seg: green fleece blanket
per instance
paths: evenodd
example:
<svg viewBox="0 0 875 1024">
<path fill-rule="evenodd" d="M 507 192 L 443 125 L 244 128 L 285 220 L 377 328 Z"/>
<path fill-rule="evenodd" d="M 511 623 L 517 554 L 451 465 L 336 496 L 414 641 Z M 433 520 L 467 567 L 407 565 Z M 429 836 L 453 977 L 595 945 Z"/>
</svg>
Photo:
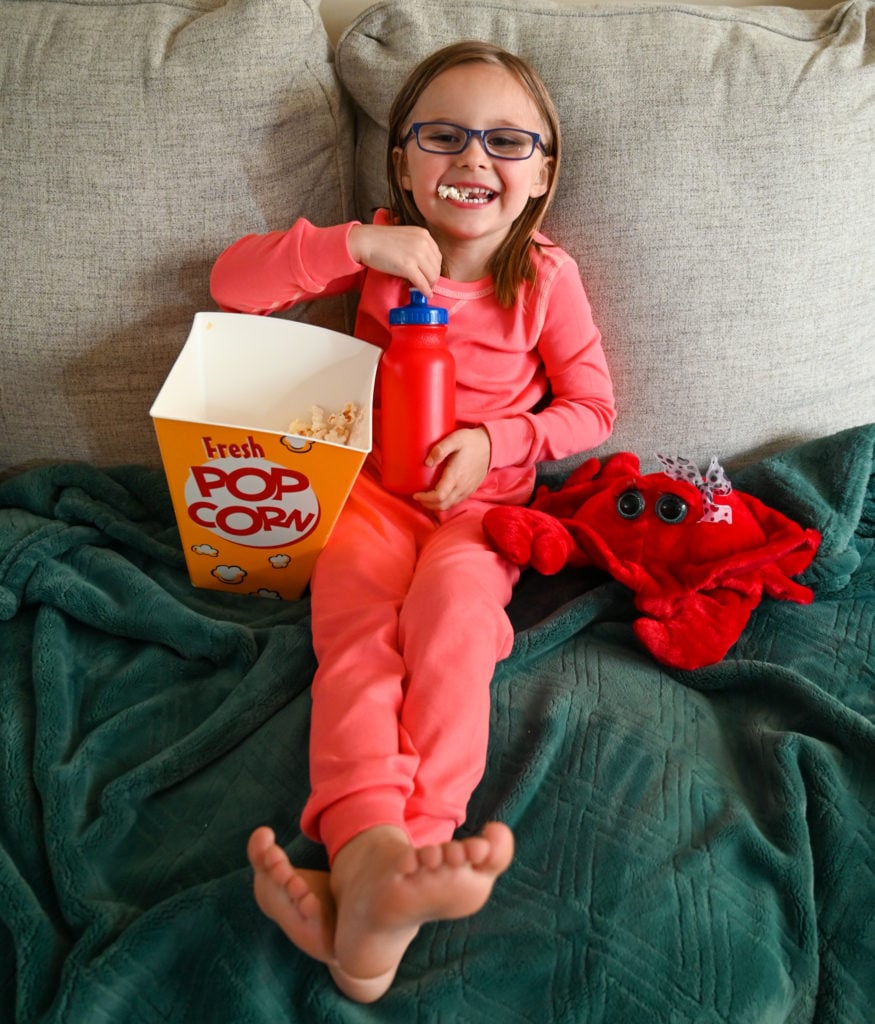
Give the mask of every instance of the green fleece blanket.
<svg viewBox="0 0 875 1024">
<path fill-rule="evenodd" d="M 725 661 L 686 674 L 660 668 L 634 643 L 630 594 L 602 576 L 567 572 L 550 581 L 526 574 L 511 606 L 519 629 L 513 653 L 496 669 L 489 769 L 470 806 L 470 830 L 495 815 L 513 826 L 518 854 L 484 911 L 468 920 L 425 926 L 412 944 L 392 991 L 371 1008 L 349 1003 L 335 991 L 323 967 L 298 953 L 254 906 L 244 844 L 254 825 L 271 823 L 297 863 L 322 866 L 323 852 L 300 836 L 296 822 L 307 792 L 308 687 L 314 667 L 306 600 L 293 604 L 194 590 L 188 582 L 162 474 L 134 468 L 104 472 L 81 465 L 51 465 L 0 485 L 0 1020 L 62 1024 L 264 1024 L 374 1021 L 445 1024 L 727 1022 L 870 1022 L 875 1004 L 875 907 L 873 682 L 875 675 L 874 424 L 795 449 L 737 474 L 734 483 L 825 535 L 816 561 L 802 579 L 817 591 L 811 607 L 765 601 Z"/>
</svg>

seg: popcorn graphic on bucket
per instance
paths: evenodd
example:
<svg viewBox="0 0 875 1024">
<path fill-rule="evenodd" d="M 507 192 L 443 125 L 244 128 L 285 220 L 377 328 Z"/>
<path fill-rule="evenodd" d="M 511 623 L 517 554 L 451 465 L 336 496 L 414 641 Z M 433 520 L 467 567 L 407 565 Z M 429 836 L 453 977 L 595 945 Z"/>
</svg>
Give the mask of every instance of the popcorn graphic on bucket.
<svg viewBox="0 0 875 1024">
<path fill-rule="evenodd" d="M 374 382 L 381 349 L 345 335 L 296 322 L 239 314 L 197 313 L 188 338 L 153 405 L 151 411 L 191 581 L 195 586 L 296 600 L 306 587 L 317 555 L 325 543 L 371 446 L 371 423 Z M 288 429 L 314 417 L 314 410 L 343 410 L 344 434 L 307 431 L 311 436 L 292 434 Z M 344 436 L 346 444 L 322 438 Z"/>
</svg>

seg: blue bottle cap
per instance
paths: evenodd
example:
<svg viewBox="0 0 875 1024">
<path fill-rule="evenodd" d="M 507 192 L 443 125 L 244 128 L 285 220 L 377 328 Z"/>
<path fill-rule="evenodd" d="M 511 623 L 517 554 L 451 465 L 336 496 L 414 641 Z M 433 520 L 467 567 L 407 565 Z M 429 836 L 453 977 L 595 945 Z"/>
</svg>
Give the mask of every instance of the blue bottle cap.
<svg viewBox="0 0 875 1024">
<path fill-rule="evenodd" d="M 446 325 L 448 321 L 448 312 L 444 307 L 429 306 L 426 298 L 419 290 L 410 288 L 410 303 L 405 306 L 393 308 L 389 312 L 389 324 L 393 326 L 398 325 Z"/>
</svg>

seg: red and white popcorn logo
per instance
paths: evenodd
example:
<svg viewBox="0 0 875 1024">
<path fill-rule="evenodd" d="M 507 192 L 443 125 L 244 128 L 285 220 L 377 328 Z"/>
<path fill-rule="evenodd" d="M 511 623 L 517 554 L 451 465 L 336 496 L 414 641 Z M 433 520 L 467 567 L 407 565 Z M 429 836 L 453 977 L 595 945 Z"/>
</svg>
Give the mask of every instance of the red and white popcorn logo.
<svg viewBox="0 0 875 1024">
<path fill-rule="evenodd" d="M 231 457 L 214 459 L 200 465 L 191 467 L 184 491 L 189 517 L 198 525 L 226 540 L 243 546 L 260 548 L 279 547 L 296 543 L 312 533 L 319 521 L 320 511 L 318 500 L 306 475 L 260 457 L 248 458 Z"/>
</svg>

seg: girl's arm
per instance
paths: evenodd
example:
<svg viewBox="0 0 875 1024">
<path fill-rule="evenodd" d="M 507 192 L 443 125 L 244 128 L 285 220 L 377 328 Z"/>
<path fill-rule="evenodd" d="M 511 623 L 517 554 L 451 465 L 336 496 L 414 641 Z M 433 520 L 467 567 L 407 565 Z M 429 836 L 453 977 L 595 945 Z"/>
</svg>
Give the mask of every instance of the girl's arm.
<svg viewBox="0 0 875 1024">
<path fill-rule="evenodd" d="M 289 230 L 247 235 L 231 245 L 217 259 L 211 275 L 211 295 L 222 309 L 244 313 L 265 314 L 287 309 L 299 301 L 361 289 L 365 267 L 404 278 L 428 296 L 441 271 L 441 252 L 427 230 L 417 227 L 392 225 L 381 210 L 374 225 L 365 225 L 355 221 L 327 228 L 317 228 L 302 217 Z"/>
<path fill-rule="evenodd" d="M 326 228 L 318 228 L 302 218 L 286 231 L 247 235 L 231 245 L 218 257 L 211 274 L 210 285 L 212 297 L 223 310 L 255 314 L 267 314 L 286 309 L 303 300 L 337 294 L 360 287 L 365 267 L 350 254 L 348 239 L 357 221 Z"/>
<path fill-rule="evenodd" d="M 492 445 L 492 467 L 532 464 L 539 461 L 562 458 L 594 448 L 609 437 L 616 414 L 612 384 L 601 342 L 601 335 L 593 320 L 590 306 L 574 261 L 569 258 L 556 270 L 550 291 L 540 297 L 545 304 L 538 350 L 550 387 L 550 402 L 542 410 L 487 423 Z"/>
</svg>

